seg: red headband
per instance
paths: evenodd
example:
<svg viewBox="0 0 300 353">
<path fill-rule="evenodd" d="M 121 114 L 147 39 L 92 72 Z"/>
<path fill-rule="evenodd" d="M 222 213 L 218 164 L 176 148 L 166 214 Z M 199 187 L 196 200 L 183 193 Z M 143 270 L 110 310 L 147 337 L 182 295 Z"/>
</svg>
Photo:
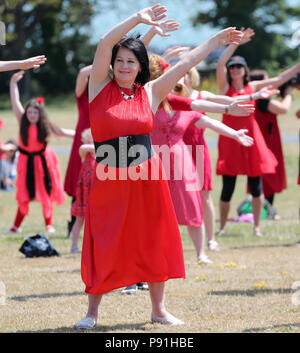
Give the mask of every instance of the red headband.
<svg viewBox="0 0 300 353">
<path fill-rule="evenodd" d="M 163 72 L 164 71 L 170 66 L 170 64 L 161 59 L 160 61 L 160 65 Z"/>
<path fill-rule="evenodd" d="M 34 100 L 39 103 L 44 103 L 44 98 L 43 97 L 39 97 Z"/>
</svg>

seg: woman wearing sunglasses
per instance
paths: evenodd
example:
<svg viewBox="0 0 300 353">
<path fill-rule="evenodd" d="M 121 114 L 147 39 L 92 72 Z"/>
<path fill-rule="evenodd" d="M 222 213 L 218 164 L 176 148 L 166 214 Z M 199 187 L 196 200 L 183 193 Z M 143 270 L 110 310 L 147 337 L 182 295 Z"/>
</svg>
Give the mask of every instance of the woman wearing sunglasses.
<svg viewBox="0 0 300 353">
<path fill-rule="evenodd" d="M 223 181 L 223 185 L 220 200 L 220 228 L 219 235 L 224 233 L 228 216 L 230 209 L 230 201 L 233 194 L 237 175 L 247 175 L 248 179 L 248 184 L 252 197 L 252 206 L 254 218 L 254 234 L 258 236 L 262 236 L 260 229 L 260 222 L 264 198 L 262 184 L 262 175 L 275 173 L 277 162 L 276 158 L 267 146 L 253 113 L 247 117 L 236 118 L 228 114 L 223 115 L 223 123 L 234 129 L 247 129 L 249 134 L 254 140 L 254 144 L 249 148 L 245 148 L 234 141 L 223 136 L 220 136 L 218 146 L 219 153 L 216 171 L 217 175 L 222 175 Z M 258 81 L 250 81 L 249 70 L 245 59 L 240 56 L 233 56 L 237 46 L 229 44 L 223 52 L 219 59 L 217 66 L 217 82 L 219 90 L 219 94 L 235 97 L 242 95 L 249 94 L 251 100 L 255 98 L 261 88 L 268 86 L 275 88 L 280 86 L 291 78 L 300 71 L 300 63 L 284 71 L 276 77 Z M 249 42 L 254 33 L 250 28 L 244 31 L 244 36 L 239 45 Z"/>
</svg>

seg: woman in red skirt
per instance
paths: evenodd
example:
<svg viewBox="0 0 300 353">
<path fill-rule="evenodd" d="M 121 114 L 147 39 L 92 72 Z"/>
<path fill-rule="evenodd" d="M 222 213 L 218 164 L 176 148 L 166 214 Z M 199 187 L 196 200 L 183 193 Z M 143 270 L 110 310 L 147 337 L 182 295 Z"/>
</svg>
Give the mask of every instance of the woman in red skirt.
<svg viewBox="0 0 300 353">
<path fill-rule="evenodd" d="M 224 113 L 222 122 L 234 129 L 239 129 L 243 128 L 248 130 L 248 134 L 254 139 L 254 145 L 246 149 L 227 138 L 222 136 L 219 139 L 218 147 L 219 153 L 216 171 L 218 175 L 222 175 L 223 186 L 220 201 L 220 228 L 219 235 L 224 234 L 230 207 L 230 202 L 234 190 L 237 175 L 246 175 L 248 178 L 248 184 L 252 197 L 252 206 L 254 218 L 254 234 L 258 236 L 262 236 L 260 229 L 260 223 L 264 197 L 262 183 L 262 175 L 275 173 L 277 164 L 277 160 L 267 145 L 262 134 L 254 115 L 238 118 Z M 217 82 L 219 89 L 219 93 L 233 97 L 246 94 L 249 94 L 250 98 L 256 98 L 257 91 L 264 87 L 269 86 L 276 88 L 280 86 L 291 78 L 300 71 L 300 63 L 283 72 L 277 77 L 256 81 L 250 81 L 249 71 L 245 58 L 238 56 L 232 56 L 238 46 L 230 45 L 223 52 L 219 59 L 217 67 Z M 247 29 L 240 44 L 248 42 L 254 34 L 252 30 Z"/>
<path fill-rule="evenodd" d="M 182 246 L 175 212 L 172 203 L 167 181 L 160 159 L 153 151 L 150 138 L 154 115 L 160 103 L 168 94 L 181 76 L 205 57 L 222 43 L 239 43 L 242 33 L 234 28 L 228 28 L 219 32 L 195 49 L 162 76 L 149 83 L 149 64 L 147 51 L 143 43 L 137 38 L 123 37 L 139 23 L 154 25 L 165 16 L 166 8 L 159 4 L 139 11 L 117 25 L 101 38 L 94 59 L 89 86 L 90 117 L 91 129 L 95 146 L 97 164 L 91 187 L 85 226 L 82 254 L 82 276 L 88 295 L 88 310 L 85 318 L 76 324 L 77 328 L 91 329 L 96 325 L 99 305 L 103 294 L 115 289 L 141 282 L 148 282 L 152 308 L 151 321 L 169 325 L 179 325 L 184 323 L 167 312 L 164 302 L 164 282 L 171 278 L 185 278 L 185 273 Z M 112 66 L 113 78 L 109 75 Z"/>
</svg>

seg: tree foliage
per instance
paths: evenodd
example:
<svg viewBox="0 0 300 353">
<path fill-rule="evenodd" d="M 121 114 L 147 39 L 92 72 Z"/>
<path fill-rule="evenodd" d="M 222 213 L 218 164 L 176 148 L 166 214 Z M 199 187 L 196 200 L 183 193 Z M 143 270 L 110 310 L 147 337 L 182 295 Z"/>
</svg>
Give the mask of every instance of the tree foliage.
<svg viewBox="0 0 300 353">
<path fill-rule="evenodd" d="M 42 54 L 47 55 L 47 63 L 37 71 L 31 71 L 26 74 L 24 83 L 26 94 L 29 95 L 29 86 L 33 94 L 66 92 L 74 89 L 76 76 L 80 67 L 91 63 L 95 48 L 89 44 L 90 33 L 88 31 L 97 1 L 93 0 L 5 0 L 0 7 L 0 20 L 6 24 L 6 45 L 0 48 L 0 60 L 16 60 Z M 1 91 L 7 91 L 8 81 L 10 74 L 1 75 L 1 83 Z"/>
<path fill-rule="evenodd" d="M 298 20 L 300 16 L 300 6 L 290 6 L 286 0 L 253 0 L 249 1 L 233 0 L 205 0 L 206 4 L 213 5 L 210 11 L 202 11 L 195 16 L 193 20 L 193 24 L 210 24 L 215 27 L 224 28 L 231 26 L 242 27 L 251 27 L 256 33 L 251 42 L 238 48 L 236 53 L 246 57 L 248 64 L 251 69 L 257 68 L 266 69 L 272 75 L 299 59 L 299 46 L 296 48 L 290 48 L 287 44 L 286 39 L 291 37 L 292 31 L 292 22 Z"/>
</svg>

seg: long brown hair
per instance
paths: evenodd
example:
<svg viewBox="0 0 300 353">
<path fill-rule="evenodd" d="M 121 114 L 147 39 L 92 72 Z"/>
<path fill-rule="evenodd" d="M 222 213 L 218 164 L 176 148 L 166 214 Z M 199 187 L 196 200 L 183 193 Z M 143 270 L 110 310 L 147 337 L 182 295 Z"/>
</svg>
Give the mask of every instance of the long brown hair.
<svg viewBox="0 0 300 353">
<path fill-rule="evenodd" d="M 30 123 L 27 117 L 27 111 L 29 107 L 36 108 L 39 112 L 39 119 L 37 123 L 38 137 L 38 141 L 46 145 L 48 141 L 50 135 L 53 130 L 52 124 L 49 119 L 43 103 L 38 103 L 35 99 L 31 99 L 27 104 L 25 108 L 25 111 L 21 119 L 20 130 L 20 136 L 23 144 L 26 146 L 28 145 L 28 131 Z"/>
<path fill-rule="evenodd" d="M 250 71 L 248 67 L 246 66 L 244 66 L 245 72 L 245 74 L 243 78 L 243 82 L 244 86 L 249 85 L 247 84 L 251 81 L 250 76 Z M 232 83 L 232 80 L 229 72 L 229 68 L 227 68 L 227 80 L 229 85 L 233 84 Z"/>
</svg>

